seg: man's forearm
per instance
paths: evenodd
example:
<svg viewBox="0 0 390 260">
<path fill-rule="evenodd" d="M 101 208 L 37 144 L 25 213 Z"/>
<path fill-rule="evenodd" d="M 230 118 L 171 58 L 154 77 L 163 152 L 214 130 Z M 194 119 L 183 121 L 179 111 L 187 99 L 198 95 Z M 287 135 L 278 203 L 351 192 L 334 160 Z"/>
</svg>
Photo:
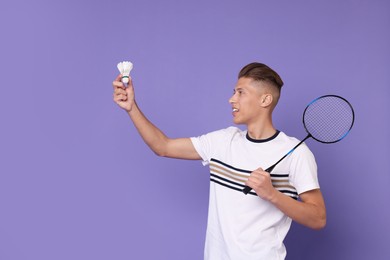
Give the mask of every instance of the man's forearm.
<svg viewBox="0 0 390 260">
<path fill-rule="evenodd" d="M 319 190 L 310 191 L 303 195 L 304 199 L 308 199 L 308 201 L 298 201 L 291 198 L 277 191 L 273 197 L 270 201 L 272 203 L 284 213 L 296 222 L 313 229 L 320 229 L 324 227 L 326 223 L 326 212 L 321 193 Z M 315 198 L 312 200 L 310 199 Z"/>
<path fill-rule="evenodd" d="M 147 144 L 154 153 L 160 156 L 164 156 L 166 146 L 168 139 L 166 135 L 152 123 L 149 121 L 139 108 L 135 102 L 132 108 L 128 113 L 134 125 L 146 144 Z"/>
</svg>

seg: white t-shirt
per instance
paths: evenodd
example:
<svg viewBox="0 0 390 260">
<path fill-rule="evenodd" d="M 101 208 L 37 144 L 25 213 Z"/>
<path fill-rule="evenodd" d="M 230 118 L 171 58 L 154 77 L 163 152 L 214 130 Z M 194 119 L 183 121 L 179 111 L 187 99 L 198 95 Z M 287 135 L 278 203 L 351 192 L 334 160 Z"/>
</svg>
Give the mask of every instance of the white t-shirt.
<svg viewBox="0 0 390 260">
<path fill-rule="evenodd" d="M 299 141 L 295 138 L 289 137 L 282 132 L 277 132 L 273 137 L 263 140 L 253 140 L 247 135 L 247 131 L 243 131 L 236 127 L 231 127 L 190 139 L 203 161 L 203 165 L 210 165 L 210 189 L 208 222 L 204 258 L 208 260 L 261 260 L 285 259 L 286 251 L 283 241 L 291 225 L 291 219 L 278 209 L 271 203 L 260 198 L 253 191 L 246 196 L 242 191 L 246 180 L 252 171 L 260 167 L 265 169 L 272 165 L 295 146 Z M 313 155 L 306 145 L 302 144 L 274 168 L 271 174 L 272 183 L 276 189 L 295 199 L 303 192 L 319 188 L 317 176 L 317 166 Z"/>
</svg>

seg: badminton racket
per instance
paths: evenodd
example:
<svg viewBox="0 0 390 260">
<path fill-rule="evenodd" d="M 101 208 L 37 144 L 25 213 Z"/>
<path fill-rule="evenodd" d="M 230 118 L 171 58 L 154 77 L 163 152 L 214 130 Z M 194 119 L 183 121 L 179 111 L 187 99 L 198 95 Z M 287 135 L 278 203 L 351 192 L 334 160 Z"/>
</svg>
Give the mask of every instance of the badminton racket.
<svg viewBox="0 0 390 260">
<path fill-rule="evenodd" d="M 266 172 L 271 173 L 274 168 L 278 164 L 289 155 L 305 141 L 310 137 L 319 142 L 329 144 L 338 142 L 345 138 L 352 128 L 355 117 L 353 107 L 345 98 L 335 95 L 325 95 L 317 98 L 307 105 L 303 114 L 303 125 L 308 135 L 274 164 L 265 170 Z M 246 185 L 243 191 L 246 195 L 253 189 Z"/>
</svg>

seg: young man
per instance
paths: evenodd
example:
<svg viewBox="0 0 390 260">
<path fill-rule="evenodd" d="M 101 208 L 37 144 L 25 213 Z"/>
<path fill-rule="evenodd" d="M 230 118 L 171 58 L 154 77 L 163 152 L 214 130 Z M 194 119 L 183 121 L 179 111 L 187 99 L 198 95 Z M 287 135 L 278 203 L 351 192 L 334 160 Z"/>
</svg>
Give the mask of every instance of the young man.
<svg viewBox="0 0 390 260">
<path fill-rule="evenodd" d="M 144 141 L 157 155 L 171 158 L 203 160 L 203 165 L 210 165 L 210 191 L 208 223 L 204 256 L 208 260 L 245 259 L 285 259 L 286 251 L 283 242 L 293 220 L 308 227 L 315 229 L 324 228 L 326 221 L 326 213 L 323 198 L 318 184 L 316 163 L 313 155 L 304 143 L 275 167 L 271 175 L 263 170 L 274 164 L 277 160 L 298 143 L 297 139 L 288 136 L 274 127 L 272 120 L 272 112 L 278 102 L 283 83 L 278 74 L 266 65 L 259 63 L 250 63 L 240 71 L 233 95 L 230 99 L 234 123 L 246 125 L 247 130 L 243 131 L 236 127 L 231 127 L 197 137 L 173 139 L 169 138 L 147 119 L 136 104 L 132 82 L 130 81 L 128 88 L 123 87 L 119 75 L 113 83 L 114 91 L 114 101 L 127 112 Z M 246 184 L 255 191 L 244 196 L 242 190 Z"/>
</svg>

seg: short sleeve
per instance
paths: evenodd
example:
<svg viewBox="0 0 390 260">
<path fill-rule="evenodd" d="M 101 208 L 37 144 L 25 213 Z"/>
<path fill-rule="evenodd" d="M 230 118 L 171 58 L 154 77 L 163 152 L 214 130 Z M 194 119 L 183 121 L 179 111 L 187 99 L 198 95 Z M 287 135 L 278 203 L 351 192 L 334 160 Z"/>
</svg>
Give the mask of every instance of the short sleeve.
<svg viewBox="0 0 390 260">
<path fill-rule="evenodd" d="M 209 161 L 207 156 L 207 152 L 204 150 L 208 150 L 207 149 L 203 149 L 204 146 L 203 143 L 207 143 L 205 136 L 200 136 L 198 137 L 191 137 L 190 140 L 191 140 L 193 145 L 194 145 L 195 149 L 202 159 L 203 160 L 202 163 L 204 165 L 208 165 Z"/>
<path fill-rule="evenodd" d="M 290 167 L 291 172 L 290 173 L 290 180 L 293 185 L 299 194 L 303 193 L 307 191 L 320 188 L 318 180 L 317 171 L 317 165 L 313 154 L 305 144 L 302 144 L 300 148 L 299 146 L 295 152 L 294 150 L 292 161 Z"/>
<path fill-rule="evenodd" d="M 202 163 L 204 166 L 209 164 L 211 159 L 218 152 L 216 150 L 225 149 L 221 147 L 229 144 L 231 139 L 234 134 L 239 132 L 239 129 L 235 127 L 230 127 L 225 129 L 219 130 L 212 132 L 196 137 L 190 138 L 195 149 L 202 159 L 203 161 Z"/>
</svg>

